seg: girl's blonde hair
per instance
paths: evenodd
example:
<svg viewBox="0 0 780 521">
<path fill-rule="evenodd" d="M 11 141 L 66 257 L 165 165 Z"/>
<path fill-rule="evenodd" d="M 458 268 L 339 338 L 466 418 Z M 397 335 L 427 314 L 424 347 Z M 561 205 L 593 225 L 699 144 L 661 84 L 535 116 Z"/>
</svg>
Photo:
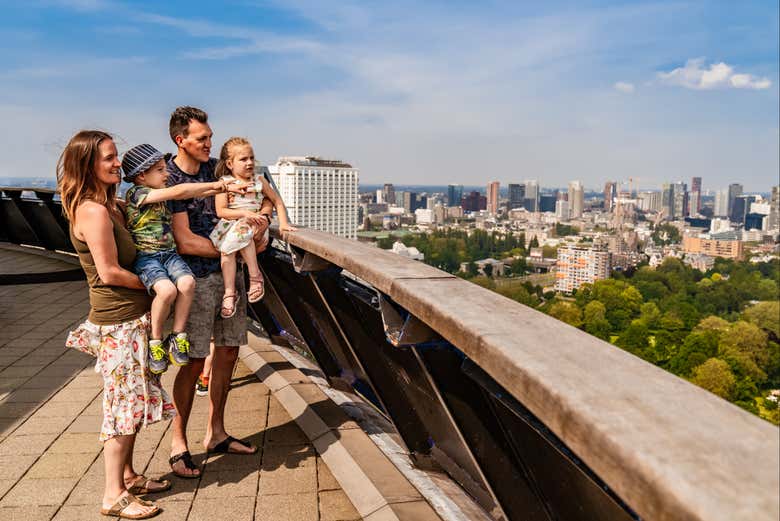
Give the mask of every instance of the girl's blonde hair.
<svg viewBox="0 0 780 521">
<path fill-rule="evenodd" d="M 226 175 L 230 175 L 231 173 L 226 163 L 231 157 L 231 148 L 235 146 L 251 146 L 251 143 L 246 138 L 234 136 L 225 141 L 221 149 L 219 160 L 216 166 L 215 173 L 216 178 L 220 178 Z"/>
<path fill-rule="evenodd" d="M 58 186 L 61 196 L 63 213 L 68 220 L 73 221 L 77 209 L 84 200 L 91 200 L 103 205 L 111 210 L 115 203 L 116 185 L 110 185 L 107 189 L 99 182 L 95 174 L 95 164 L 99 156 L 99 145 L 105 140 L 113 140 L 112 136 L 104 131 L 96 130 L 82 130 L 75 134 L 70 140 L 64 149 L 57 163 L 56 172 Z"/>
</svg>

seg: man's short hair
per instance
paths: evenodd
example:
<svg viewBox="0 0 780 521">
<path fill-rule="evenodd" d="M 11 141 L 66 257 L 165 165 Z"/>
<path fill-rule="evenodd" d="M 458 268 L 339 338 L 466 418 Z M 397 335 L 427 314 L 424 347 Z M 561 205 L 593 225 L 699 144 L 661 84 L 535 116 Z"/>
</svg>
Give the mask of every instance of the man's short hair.
<svg viewBox="0 0 780 521">
<path fill-rule="evenodd" d="M 169 131 L 171 139 L 176 143 L 175 138 L 178 134 L 187 137 L 189 124 L 190 120 L 195 120 L 206 125 L 208 118 L 207 113 L 200 109 L 188 106 L 182 106 L 175 109 L 171 115 L 169 125 Z"/>
</svg>

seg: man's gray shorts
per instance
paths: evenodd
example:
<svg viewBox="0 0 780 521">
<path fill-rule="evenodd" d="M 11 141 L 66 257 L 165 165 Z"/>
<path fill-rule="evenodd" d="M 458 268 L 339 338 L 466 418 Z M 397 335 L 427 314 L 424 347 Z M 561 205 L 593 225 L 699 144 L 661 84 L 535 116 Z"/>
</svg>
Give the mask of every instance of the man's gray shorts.
<svg viewBox="0 0 780 521">
<path fill-rule="evenodd" d="M 209 353 L 211 339 L 213 338 L 215 346 L 239 346 L 247 343 L 246 299 L 244 284 L 243 270 L 237 269 L 236 291 L 240 298 L 236 306 L 236 313 L 231 319 L 224 319 L 220 316 L 220 312 L 224 293 L 223 277 L 221 272 L 216 272 L 201 278 L 196 278 L 196 285 L 194 298 L 187 322 L 186 330 L 190 344 L 190 351 L 189 356 L 193 358 L 205 358 Z"/>
</svg>

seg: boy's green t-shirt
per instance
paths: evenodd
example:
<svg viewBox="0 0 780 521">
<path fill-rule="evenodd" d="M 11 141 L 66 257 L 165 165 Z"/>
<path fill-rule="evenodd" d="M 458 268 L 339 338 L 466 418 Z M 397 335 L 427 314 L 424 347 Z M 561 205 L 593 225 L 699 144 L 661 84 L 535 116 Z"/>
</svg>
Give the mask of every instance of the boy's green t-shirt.
<svg viewBox="0 0 780 521">
<path fill-rule="evenodd" d="M 137 249 L 144 252 L 156 252 L 174 249 L 176 248 L 171 225 L 171 214 L 165 202 L 142 204 L 152 189 L 152 188 L 140 185 L 135 185 L 126 192 L 126 207 L 127 225 Z"/>
</svg>

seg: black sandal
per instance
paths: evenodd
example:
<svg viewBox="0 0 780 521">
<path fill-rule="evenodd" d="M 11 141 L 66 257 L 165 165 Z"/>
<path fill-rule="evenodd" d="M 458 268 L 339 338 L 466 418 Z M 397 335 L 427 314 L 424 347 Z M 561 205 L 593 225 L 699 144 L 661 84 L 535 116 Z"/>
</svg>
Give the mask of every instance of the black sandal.
<svg viewBox="0 0 780 521">
<path fill-rule="evenodd" d="M 258 449 L 250 444 L 229 435 L 224 440 L 208 450 L 209 453 L 216 454 L 227 454 L 250 455 L 256 454 Z M 244 452 L 232 450 L 230 449 L 230 445 L 234 442 L 248 449 L 255 449 L 250 452 Z"/>
<path fill-rule="evenodd" d="M 201 469 L 194 464 L 192 457 L 189 451 L 185 451 L 169 458 L 169 462 L 173 474 L 184 479 L 193 479 L 200 478 L 201 474 Z M 197 470 L 197 474 L 185 474 L 178 472 L 174 469 L 174 465 L 179 461 L 183 461 L 186 469 L 190 471 Z"/>
</svg>

